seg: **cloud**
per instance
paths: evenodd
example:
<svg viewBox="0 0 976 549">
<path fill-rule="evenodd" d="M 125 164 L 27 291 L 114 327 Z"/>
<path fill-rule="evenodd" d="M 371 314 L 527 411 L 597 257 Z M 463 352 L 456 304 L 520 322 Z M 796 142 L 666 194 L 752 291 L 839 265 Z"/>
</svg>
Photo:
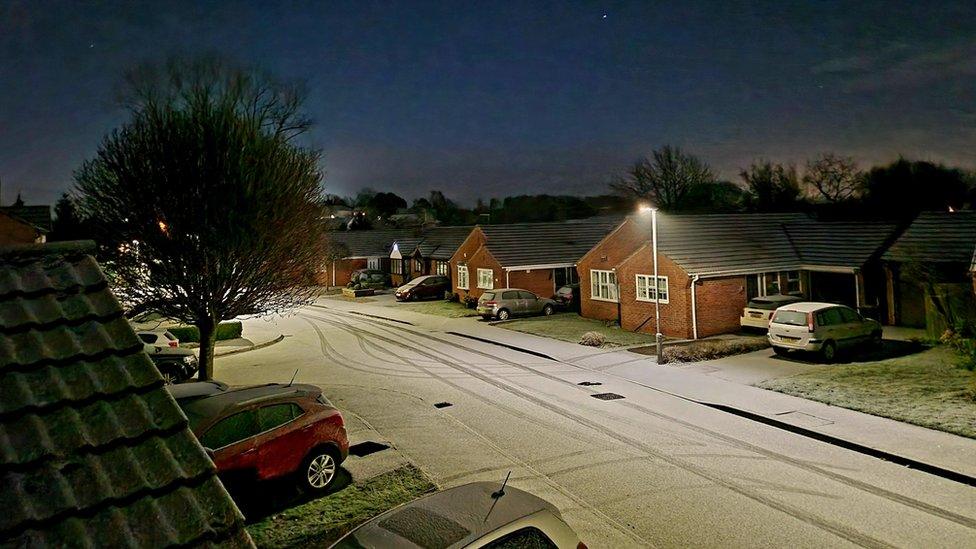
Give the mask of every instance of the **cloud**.
<svg viewBox="0 0 976 549">
<path fill-rule="evenodd" d="M 976 43 L 967 43 L 921 51 L 908 51 L 902 47 L 887 48 L 871 53 L 863 53 L 827 60 L 811 68 L 812 73 L 818 75 L 835 75 L 842 79 L 844 92 L 867 92 L 880 90 L 914 88 L 945 80 L 976 75 Z"/>
</svg>

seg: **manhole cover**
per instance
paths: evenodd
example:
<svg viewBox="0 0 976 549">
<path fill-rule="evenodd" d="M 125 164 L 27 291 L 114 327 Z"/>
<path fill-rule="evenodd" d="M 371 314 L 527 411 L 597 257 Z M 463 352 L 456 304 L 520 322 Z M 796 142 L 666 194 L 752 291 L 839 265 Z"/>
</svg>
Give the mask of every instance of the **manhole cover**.
<svg viewBox="0 0 976 549">
<path fill-rule="evenodd" d="M 349 446 L 349 454 L 354 456 L 361 457 L 375 453 L 389 448 L 389 445 L 384 444 L 372 441 L 366 441 Z"/>
<path fill-rule="evenodd" d="M 584 386 L 598 386 L 603 384 L 600 382 L 583 381 L 585 382 L 581 382 L 577 385 Z"/>
<path fill-rule="evenodd" d="M 439 402 L 434 404 L 435 409 L 436 408 L 444 408 L 452 406 L 454 404 L 447 402 Z"/>
<path fill-rule="evenodd" d="M 590 395 L 591 397 L 596 398 L 602 400 L 614 400 L 626 398 L 624 396 L 614 393 L 598 393 Z"/>
</svg>

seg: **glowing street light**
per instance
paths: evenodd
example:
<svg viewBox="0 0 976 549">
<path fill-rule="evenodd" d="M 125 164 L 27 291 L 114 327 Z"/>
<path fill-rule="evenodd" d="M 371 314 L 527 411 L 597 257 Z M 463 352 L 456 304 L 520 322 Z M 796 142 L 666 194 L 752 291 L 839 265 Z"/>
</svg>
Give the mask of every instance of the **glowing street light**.
<svg viewBox="0 0 976 549">
<path fill-rule="evenodd" d="M 645 214 L 649 212 L 651 216 L 652 234 L 652 243 L 653 265 L 654 276 L 653 277 L 655 300 L 655 325 L 656 331 L 655 336 L 657 358 L 659 362 L 662 354 L 663 338 L 660 326 L 660 290 L 658 267 L 658 247 L 657 224 L 657 208 L 646 205 L 639 206 L 639 213 Z"/>
</svg>

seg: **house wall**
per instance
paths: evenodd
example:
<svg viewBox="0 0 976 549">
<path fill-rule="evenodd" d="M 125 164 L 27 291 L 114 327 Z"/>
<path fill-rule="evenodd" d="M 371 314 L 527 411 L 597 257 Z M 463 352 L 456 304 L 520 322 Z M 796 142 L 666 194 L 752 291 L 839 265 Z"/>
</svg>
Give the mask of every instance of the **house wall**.
<svg viewBox="0 0 976 549">
<path fill-rule="evenodd" d="M 468 296 L 477 300 L 485 290 L 477 287 L 478 283 L 478 275 L 477 270 L 480 268 L 493 270 L 493 288 L 501 288 L 505 287 L 505 273 L 500 264 L 491 255 L 487 247 L 482 246 L 467 259 L 458 264 L 467 264 L 469 271 L 469 290 L 458 289 L 456 285 L 457 273 L 456 267 L 452 275 L 452 283 L 456 293 L 462 298 Z"/>
<path fill-rule="evenodd" d="M 457 269 L 458 265 L 467 263 L 482 246 L 486 240 L 483 233 L 480 229 L 474 228 L 449 261 L 452 291 L 463 298 L 467 292 L 458 288 Z M 471 270 L 471 282 L 470 286 L 476 286 L 476 272 Z"/>
<path fill-rule="evenodd" d="M 409 259 L 400 259 L 390 258 L 390 268 L 389 270 L 393 286 L 399 286 L 404 284 L 413 278 L 409 272 L 410 264 L 413 261 Z M 398 261 L 402 267 L 401 273 L 395 273 L 393 267 Z"/>
<path fill-rule="evenodd" d="M 617 266 L 617 276 L 620 302 L 621 328 L 630 331 L 639 331 L 653 334 L 657 332 L 655 317 L 655 302 L 637 301 L 636 288 L 636 274 L 654 275 L 652 247 L 648 245 L 643 247 Z M 661 331 L 666 337 L 685 339 L 693 336 L 690 312 L 690 277 L 678 266 L 666 256 L 659 255 L 658 264 L 658 275 L 668 277 L 668 302 L 660 305 Z M 585 297 L 590 297 L 590 287 L 586 286 L 581 292 L 585 292 Z"/>
<path fill-rule="evenodd" d="M 350 282 L 351 273 L 356 270 L 366 268 L 366 259 L 344 259 L 336 261 L 327 265 L 325 271 L 319 274 L 319 282 L 324 285 L 344 286 Z M 333 265 L 335 270 L 335 280 L 333 281 Z"/>
<path fill-rule="evenodd" d="M 696 293 L 696 307 L 699 338 L 725 333 L 734 332 L 741 330 L 740 320 L 743 310 L 747 303 L 744 276 L 709 279 L 702 279 Z"/>
<path fill-rule="evenodd" d="M 22 244 L 43 243 L 45 240 L 44 235 L 30 225 L 22 222 L 7 215 L 0 215 L 0 244 Z"/>
<path fill-rule="evenodd" d="M 528 290 L 543 298 L 551 298 L 555 293 L 554 278 L 552 269 L 536 269 L 531 271 L 519 270 L 510 271 L 508 277 L 508 286 Z M 503 271 L 502 276 L 502 284 L 505 284 L 504 279 L 505 276 Z"/>
<path fill-rule="evenodd" d="M 581 292 L 581 315 L 585 317 L 604 320 L 618 320 L 618 304 L 609 302 L 591 299 L 590 269 L 613 270 L 616 266 L 649 240 L 646 230 L 633 221 L 628 219 L 584 255 L 578 263 L 577 267 Z"/>
</svg>

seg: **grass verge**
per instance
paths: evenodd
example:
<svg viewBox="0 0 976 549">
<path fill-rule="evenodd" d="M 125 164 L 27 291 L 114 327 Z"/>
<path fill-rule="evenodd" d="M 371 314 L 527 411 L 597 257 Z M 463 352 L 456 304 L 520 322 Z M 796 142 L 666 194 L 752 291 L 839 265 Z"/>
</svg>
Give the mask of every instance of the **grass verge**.
<svg viewBox="0 0 976 549">
<path fill-rule="evenodd" d="M 958 367 L 960 356 L 948 347 L 940 346 L 916 354 L 874 362 L 827 366 L 790 377 L 763 381 L 756 386 L 850 409 L 969 437 L 976 438 L 976 401 L 972 396 L 974 373 Z"/>
<path fill-rule="evenodd" d="M 257 547 L 288 547 L 327 546 L 361 523 L 391 508 L 414 499 L 423 494 L 436 490 L 436 486 L 424 473 L 415 467 L 409 465 L 372 478 L 359 484 L 353 484 L 340 491 L 291 508 L 246 527 Z"/>
<path fill-rule="evenodd" d="M 654 336 L 649 334 L 630 332 L 615 326 L 607 326 L 604 321 L 584 318 L 575 313 L 558 313 L 548 317 L 530 317 L 497 324 L 498 327 L 531 334 L 575 343 L 579 343 L 581 336 L 587 332 L 597 332 L 605 338 L 604 347 L 610 347 L 640 345 L 646 345 L 654 343 Z"/>
<path fill-rule="evenodd" d="M 404 310 L 417 313 L 428 314 L 451 318 L 474 317 L 479 316 L 476 310 L 467 308 L 461 303 L 442 300 L 435 301 L 398 303 L 398 302 L 389 304 L 390 307 L 395 307 L 399 310 Z"/>
</svg>

